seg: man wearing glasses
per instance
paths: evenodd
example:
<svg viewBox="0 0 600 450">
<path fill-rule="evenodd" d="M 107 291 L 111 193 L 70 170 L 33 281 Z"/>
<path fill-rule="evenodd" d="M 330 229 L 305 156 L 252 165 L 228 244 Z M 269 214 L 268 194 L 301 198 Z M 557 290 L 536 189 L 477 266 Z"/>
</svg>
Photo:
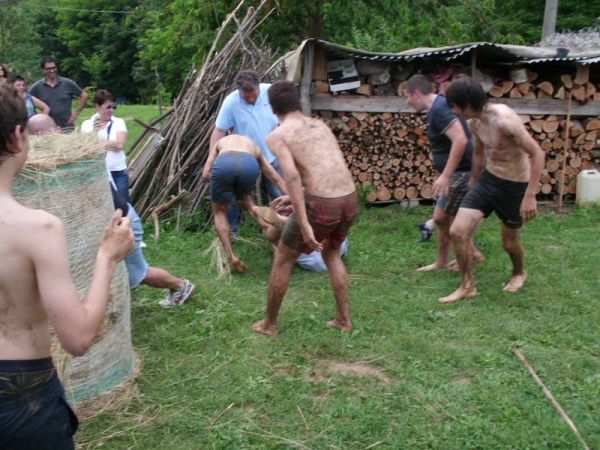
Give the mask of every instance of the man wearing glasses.
<svg viewBox="0 0 600 450">
<path fill-rule="evenodd" d="M 44 57 L 41 64 L 45 77 L 34 84 L 30 90 L 30 94 L 46 103 L 50 108 L 50 115 L 56 123 L 64 131 L 73 131 L 75 121 L 85 106 L 88 96 L 87 92 L 83 90 L 72 80 L 58 75 L 56 60 L 52 57 Z M 78 97 L 80 98 L 78 107 L 76 111 L 72 112 L 71 107 L 72 99 Z"/>
</svg>

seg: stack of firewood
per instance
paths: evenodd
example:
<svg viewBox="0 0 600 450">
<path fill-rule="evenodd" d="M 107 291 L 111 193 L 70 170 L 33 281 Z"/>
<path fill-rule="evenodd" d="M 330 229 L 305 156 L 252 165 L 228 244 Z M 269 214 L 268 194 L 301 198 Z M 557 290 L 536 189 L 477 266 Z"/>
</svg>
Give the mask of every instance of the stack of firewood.
<svg viewBox="0 0 600 450">
<path fill-rule="evenodd" d="M 321 112 L 321 116 L 337 136 L 349 167 L 355 180 L 365 188 L 372 186 L 367 198 L 370 202 L 422 198 L 432 198 L 432 185 L 435 180 L 435 172 L 432 165 L 426 131 L 427 126 L 422 116 L 408 113 L 364 113 L 360 112 L 346 113 L 333 113 Z"/>
<path fill-rule="evenodd" d="M 567 134 L 567 124 L 565 116 L 547 115 L 545 116 L 521 116 L 527 129 L 546 153 L 546 160 L 538 188 L 538 192 L 545 194 L 560 193 L 560 183 L 564 176 L 565 187 L 562 193 L 576 193 L 576 178 L 580 171 L 589 169 L 600 164 L 600 159 L 594 156 L 593 150 L 596 146 L 600 131 L 600 119 L 594 118 L 589 118 L 581 120 L 571 118 Z"/>
<path fill-rule="evenodd" d="M 589 66 L 583 66 L 579 65 L 575 77 L 570 74 L 563 74 L 558 78 L 554 80 L 539 80 L 537 73 L 530 70 L 526 71 L 526 81 L 516 83 L 510 80 L 503 80 L 495 84 L 488 93 L 489 96 L 496 98 L 504 97 L 518 99 L 566 99 L 571 93 L 573 100 L 583 103 L 590 101 L 600 101 L 600 94 L 595 84 L 589 80 Z"/>
</svg>

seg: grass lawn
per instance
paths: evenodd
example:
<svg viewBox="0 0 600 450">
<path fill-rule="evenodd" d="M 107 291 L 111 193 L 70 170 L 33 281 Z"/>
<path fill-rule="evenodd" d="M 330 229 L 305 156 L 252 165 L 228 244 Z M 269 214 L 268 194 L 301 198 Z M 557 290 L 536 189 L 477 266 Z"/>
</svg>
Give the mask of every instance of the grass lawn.
<svg viewBox="0 0 600 450">
<path fill-rule="evenodd" d="M 510 275 L 509 261 L 499 242 L 499 221 L 493 216 L 479 229 L 476 240 L 488 258 L 477 270 L 479 298 L 444 306 L 436 299 L 455 290 L 459 276 L 449 272 L 418 274 L 414 269 L 434 259 L 435 243 L 420 243 L 415 225 L 432 215 L 430 206 L 405 210 L 398 206 L 363 210 L 353 231 L 346 261 L 350 275 L 354 331 L 348 335 L 324 327 L 325 321 L 333 317 L 334 304 L 327 276 L 295 270 L 280 316 L 280 335 L 270 339 L 252 332 L 248 326 L 262 317 L 271 262 L 270 249 L 253 224 L 246 222 L 240 234 L 249 241 L 235 244 L 240 256 L 251 266 L 248 273 L 217 281 L 205 251 L 215 234 L 175 230 L 174 224 L 164 223 L 160 242 L 154 244 L 148 227 L 146 256 L 150 263 L 192 280 L 198 287 L 196 295 L 182 308 L 164 311 L 156 303 L 165 293 L 145 287 L 134 290 L 132 305 L 133 341 L 144 363 L 137 381 L 137 392 L 118 410 L 109 410 L 83 422 L 76 439 L 84 449 L 291 449 L 573 449 L 582 448 L 510 349 L 519 346 L 592 447 L 600 449 L 600 290 L 598 236 L 600 208 L 576 209 L 565 215 L 546 213 L 525 227 L 523 238 L 527 250 L 528 282 L 518 295 L 500 291 Z"/>
</svg>

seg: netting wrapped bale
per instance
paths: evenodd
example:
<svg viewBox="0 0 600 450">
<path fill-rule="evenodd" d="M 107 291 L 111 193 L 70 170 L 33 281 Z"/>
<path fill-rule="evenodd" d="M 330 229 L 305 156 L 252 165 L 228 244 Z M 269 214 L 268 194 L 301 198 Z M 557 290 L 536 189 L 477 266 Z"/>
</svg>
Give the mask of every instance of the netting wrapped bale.
<svg viewBox="0 0 600 450">
<path fill-rule="evenodd" d="M 69 249 L 69 257 L 72 275 L 78 293 L 82 298 L 91 283 L 100 237 L 112 214 L 113 207 L 104 160 L 103 142 L 90 135 L 70 134 L 31 138 L 32 148 L 26 166 L 16 181 L 14 190 L 17 200 L 30 208 L 43 209 L 59 217 L 64 222 Z M 86 400 L 108 391 L 125 381 L 132 373 L 134 362 L 134 354 L 131 342 L 130 321 L 130 297 L 125 263 L 120 263 L 113 278 L 105 317 L 93 344 L 83 357 L 72 357 L 62 350 L 57 338 L 53 336 L 52 355 L 70 401 L 76 403 Z"/>
</svg>

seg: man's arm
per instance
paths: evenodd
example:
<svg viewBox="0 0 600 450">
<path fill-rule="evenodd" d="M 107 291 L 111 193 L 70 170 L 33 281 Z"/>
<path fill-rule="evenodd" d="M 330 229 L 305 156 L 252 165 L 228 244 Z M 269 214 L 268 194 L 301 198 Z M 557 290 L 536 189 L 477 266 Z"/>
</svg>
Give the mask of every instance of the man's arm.
<svg viewBox="0 0 600 450">
<path fill-rule="evenodd" d="M 71 278 L 69 264 L 66 238 L 62 222 L 50 214 L 39 228 L 37 241 L 32 244 L 32 255 L 41 301 L 63 347 L 70 353 L 77 356 L 83 355 L 91 343 L 104 316 L 111 281 L 117 263 L 125 257 L 135 247 L 129 219 L 121 217 L 121 211 L 117 210 L 113 216 L 109 225 L 104 232 L 96 258 L 95 268 L 92 281 L 83 301 L 81 302 Z"/>
<path fill-rule="evenodd" d="M 527 189 L 523 198 L 520 209 L 521 218 L 525 221 L 532 219 L 537 215 L 537 209 L 536 192 L 539 180 L 544 166 L 545 154 L 539 145 L 527 131 L 519 119 L 509 122 L 505 132 L 509 139 L 513 141 L 515 146 L 522 149 L 530 157 L 530 175 Z"/>
<path fill-rule="evenodd" d="M 32 95 L 31 97 L 34 105 L 37 109 L 41 110 L 41 113 L 44 114 L 48 115 L 50 111 L 50 107 L 47 104 L 36 97 Z"/>
<path fill-rule="evenodd" d="M 271 133 L 267 138 L 267 143 L 269 147 L 276 155 L 283 172 L 283 176 L 288 194 L 296 214 L 296 218 L 302 234 L 304 242 L 307 245 L 313 250 L 321 251 L 323 247 L 315 238 L 313 230 L 309 222 L 305 206 L 304 195 L 301 177 L 298 171 L 290 151 L 284 140 L 280 137 Z"/>
<path fill-rule="evenodd" d="M 463 157 L 468 143 L 468 140 L 461 122 L 457 117 L 447 128 L 444 133 L 451 142 L 451 146 L 447 162 L 443 171 L 436 180 L 433 186 L 433 193 L 434 197 L 443 196 L 447 196 L 449 183 L 451 178 Z"/>
<path fill-rule="evenodd" d="M 206 161 L 204 165 L 202 173 L 202 177 L 205 181 L 209 181 L 211 177 L 212 164 L 216 158 L 217 154 L 217 144 L 219 140 L 226 136 L 226 132 L 220 129 L 215 127 L 211 135 L 209 145 L 209 153 Z"/>
<path fill-rule="evenodd" d="M 68 121 L 69 124 L 73 124 L 84 108 L 86 104 L 89 97 L 87 93 L 84 88 L 84 90 L 82 90 L 80 95 L 78 107 L 76 111 L 69 116 Z"/>
<path fill-rule="evenodd" d="M 471 178 L 469 182 L 469 187 L 472 187 L 478 179 L 482 172 L 485 166 L 485 156 L 483 144 L 475 132 L 472 133 L 473 145 L 473 150 L 471 166 Z"/>
<path fill-rule="evenodd" d="M 287 194 L 287 189 L 285 183 L 283 179 L 277 172 L 273 167 L 264 157 L 258 148 L 257 149 L 259 154 L 258 159 L 262 171 L 265 176 L 270 180 L 285 194 Z"/>
</svg>

